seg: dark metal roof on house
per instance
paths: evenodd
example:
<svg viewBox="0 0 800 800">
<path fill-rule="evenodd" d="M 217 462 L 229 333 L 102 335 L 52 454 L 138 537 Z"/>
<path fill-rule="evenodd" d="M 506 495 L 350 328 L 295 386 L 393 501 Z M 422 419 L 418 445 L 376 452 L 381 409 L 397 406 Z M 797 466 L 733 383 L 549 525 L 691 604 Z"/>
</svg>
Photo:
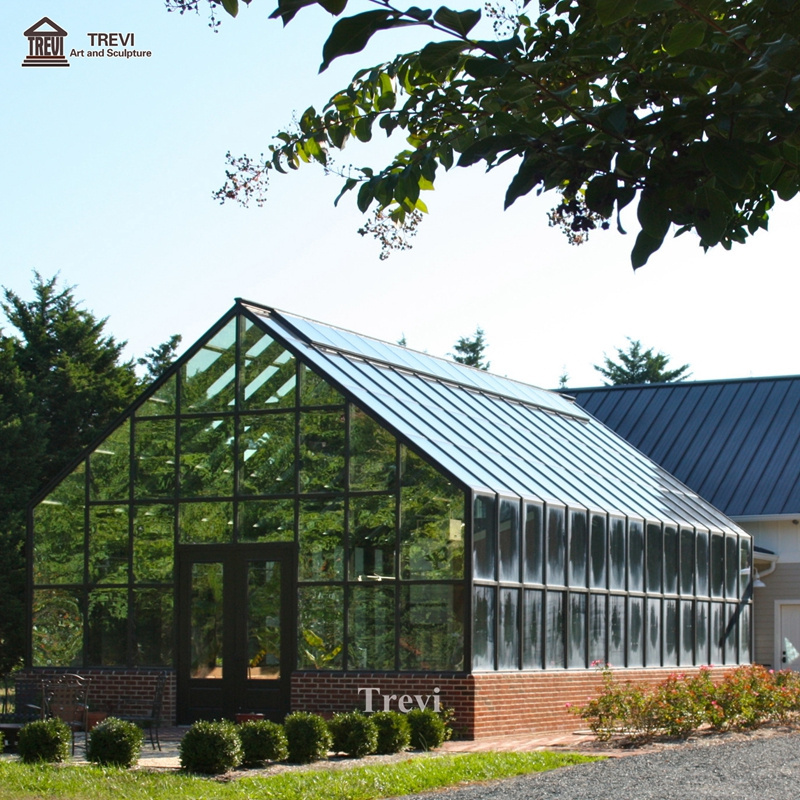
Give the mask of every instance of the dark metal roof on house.
<svg viewBox="0 0 800 800">
<path fill-rule="evenodd" d="M 573 389 L 567 391 L 581 406 L 731 517 L 794 514 L 800 513 L 800 376 L 778 377 Z"/>
<path fill-rule="evenodd" d="M 739 530 L 722 513 L 564 396 L 468 367 L 244 301 L 238 301 L 255 321 L 365 410 L 464 485 L 476 491 L 541 500 L 653 520 L 678 523 L 719 530 Z"/>
</svg>

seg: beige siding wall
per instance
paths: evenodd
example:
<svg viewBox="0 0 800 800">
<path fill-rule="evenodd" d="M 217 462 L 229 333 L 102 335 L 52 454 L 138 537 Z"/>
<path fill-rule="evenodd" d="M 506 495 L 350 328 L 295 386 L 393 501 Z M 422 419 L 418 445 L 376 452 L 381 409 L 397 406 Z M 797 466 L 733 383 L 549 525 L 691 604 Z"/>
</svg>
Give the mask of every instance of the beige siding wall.
<svg viewBox="0 0 800 800">
<path fill-rule="evenodd" d="M 755 639 L 754 662 L 771 666 L 776 669 L 780 669 L 781 665 L 775 663 L 775 602 L 782 600 L 800 600 L 800 563 L 779 563 L 774 572 L 764 578 L 765 588 L 754 589 L 754 633 Z"/>
</svg>

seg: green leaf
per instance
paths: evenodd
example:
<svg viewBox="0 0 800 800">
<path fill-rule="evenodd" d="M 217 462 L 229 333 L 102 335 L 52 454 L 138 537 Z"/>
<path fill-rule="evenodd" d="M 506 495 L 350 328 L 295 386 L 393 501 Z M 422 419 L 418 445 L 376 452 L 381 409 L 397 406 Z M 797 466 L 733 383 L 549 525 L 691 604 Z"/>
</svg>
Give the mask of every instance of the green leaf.
<svg viewBox="0 0 800 800">
<path fill-rule="evenodd" d="M 371 120 L 363 117 L 357 121 L 354 130 L 356 137 L 362 142 L 368 142 L 372 139 Z"/>
<path fill-rule="evenodd" d="M 317 0 L 319 5 L 334 16 L 339 16 L 345 8 L 347 4 L 347 0 Z"/>
<path fill-rule="evenodd" d="M 454 11 L 446 7 L 440 7 L 433 16 L 436 23 L 462 37 L 466 37 L 481 18 L 481 12 L 477 10 Z"/>
<path fill-rule="evenodd" d="M 222 0 L 223 7 L 228 14 L 235 18 L 238 13 L 238 0 Z"/>
<path fill-rule="evenodd" d="M 508 208 L 520 197 L 530 192 L 535 186 L 543 181 L 544 177 L 539 167 L 538 160 L 530 156 L 526 156 L 523 160 L 519 170 L 509 185 L 505 196 L 504 209 Z"/>
<path fill-rule="evenodd" d="M 456 41 L 450 41 L 430 43 L 424 47 L 420 53 L 419 59 L 421 67 L 427 71 L 433 71 L 443 67 L 452 67 L 457 64 L 462 50 L 468 45 L 462 41 L 458 40 Z"/>
<path fill-rule="evenodd" d="M 608 26 L 632 14 L 637 0 L 598 0 L 596 7 L 598 18 L 603 26 Z"/>
<path fill-rule="evenodd" d="M 483 56 L 485 57 L 471 57 L 467 59 L 464 65 L 464 70 L 471 76 L 478 79 L 493 78 L 500 78 L 506 76 L 511 69 L 511 65 L 498 60 L 496 58 Z"/>
<path fill-rule="evenodd" d="M 421 21 L 425 21 L 429 19 L 432 15 L 432 11 L 428 9 L 421 9 L 415 6 L 406 10 L 405 14 L 411 17 L 416 20 Z"/>
<path fill-rule="evenodd" d="M 518 134 L 509 134 L 502 136 L 492 136 L 478 140 L 464 150 L 459 159 L 458 167 L 466 167 L 483 160 L 489 163 L 495 158 L 500 151 L 508 150 L 524 142 Z"/>
<path fill-rule="evenodd" d="M 751 163 L 744 149 L 735 143 L 717 139 L 704 143 L 703 158 L 706 166 L 713 175 L 728 185 L 735 188 L 742 188 L 751 169 Z"/>
<path fill-rule="evenodd" d="M 337 196 L 334 201 L 334 206 L 337 206 L 339 201 L 343 196 L 346 193 L 351 190 L 357 185 L 358 181 L 350 177 L 345 183 L 339 194 Z"/>
<path fill-rule="evenodd" d="M 291 21 L 300 9 L 307 6 L 316 4 L 317 0 L 278 0 L 278 7 L 271 13 L 270 18 L 273 19 L 280 18 L 285 26 Z"/>
<path fill-rule="evenodd" d="M 324 71 L 337 58 L 343 55 L 360 52 L 366 45 L 374 33 L 380 30 L 409 25 L 413 23 L 399 19 L 394 12 L 379 10 L 373 10 L 340 20 L 334 26 L 329 37 L 323 47 L 323 59 L 319 72 Z"/>
<path fill-rule="evenodd" d="M 653 238 L 659 241 L 658 247 L 665 237 L 670 225 L 669 209 L 662 195 L 658 190 L 646 189 L 641 195 L 637 211 L 637 216 L 643 230 Z"/>
<path fill-rule="evenodd" d="M 733 207 L 726 195 L 720 190 L 707 186 L 700 189 L 695 196 L 694 226 L 701 238 L 701 245 L 709 247 L 718 244 L 725 234 L 733 214 Z"/>
<path fill-rule="evenodd" d="M 631 253 L 631 262 L 634 270 L 646 264 L 650 256 L 659 249 L 663 242 L 665 236 L 659 237 L 655 237 L 642 230 L 638 235 L 633 249 Z"/>
<path fill-rule="evenodd" d="M 674 0 L 637 0 L 635 4 L 635 13 L 643 15 L 648 15 L 656 13 L 661 13 L 667 11 L 674 10 L 679 6 Z"/>
<path fill-rule="evenodd" d="M 370 180 L 362 184 L 357 196 L 357 207 L 363 214 L 368 209 L 374 198 L 372 180 Z"/>
<path fill-rule="evenodd" d="M 681 22 L 676 24 L 673 28 L 666 43 L 664 44 L 664 48 L 670 56 L 676 56 L 689 49 L 693 49 L 698 47 L 702 44 L 707 28 L 707 23 L 700 21 L 695 21 L 691 22 Z"/>
<path fill-rule="evenodd" d="M 617 191 L 617 179 L 612 175 L 601 175 L 593 178 L 587 186 L 585 193 L 585 202 L 589 210 L 596 212 L 607 218 L 613 213 Z"/>
</svg>

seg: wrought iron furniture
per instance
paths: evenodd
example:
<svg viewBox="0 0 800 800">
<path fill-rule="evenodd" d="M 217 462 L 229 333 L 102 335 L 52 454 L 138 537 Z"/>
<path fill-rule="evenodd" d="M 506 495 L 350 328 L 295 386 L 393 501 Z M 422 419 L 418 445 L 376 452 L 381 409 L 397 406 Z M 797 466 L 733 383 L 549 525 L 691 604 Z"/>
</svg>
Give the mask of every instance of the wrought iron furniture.
<svg viewBox="0 0 800 800">
<path fill-rule="evenodd" d="M 148 729 L 152 748 L 161 750 L 159 731 L 162 719 L 163 702 L 167 676 L 167 672 L 160 672 L 156 679 L 151 707 L 118 715 L 120 719 L 138 724 Z"/>
<path fill-rule="evenodd" d="M 75 753 L 75 732 L 84 731 L 85 740 L 88 735 L 88 699 L 90 683 L 88 679 L 74 674 L 65 674 L 51 680 L 44 681 L 42 685 L 42 718 L 58 718 L 67 724 L 72 734 L 72 752 Z"/>
</svg>

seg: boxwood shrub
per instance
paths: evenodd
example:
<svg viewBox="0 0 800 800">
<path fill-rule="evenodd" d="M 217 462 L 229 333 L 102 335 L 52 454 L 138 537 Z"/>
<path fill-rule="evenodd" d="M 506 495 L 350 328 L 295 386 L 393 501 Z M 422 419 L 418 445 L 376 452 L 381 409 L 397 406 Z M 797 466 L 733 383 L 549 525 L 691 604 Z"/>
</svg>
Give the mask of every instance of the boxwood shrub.
<svg viewBox="0 0 800 800">
<path fill-rule="evenodd" d="M 200 721 L 193 724 L 182 738 L 179 748 L 181 767 L 187 771 L 208 774 L 222 774 L 241 765 L 243 754 L 242 743 L 236 726 L 231 721 Z"/>
<path fill-rule="evenodd" d="M 377 742 L 375 752 L 379 754 L 392 754 L 400 752 L 407 748 L 410 742 L 410 728 L 405 714 L 394 711 L 381 711 L 373 714 L 371 718 L 377 729 Z"/>
<path fill-rule="evenodd" d="M 24 725 L 19 731 L 17 749 L 21 759 L 24 763 L 45 762 L 57 763 L 65 761 L 69 758 L 72 738 L 72 732 L 65 722 L 56 718 L 36 721 Z"/>
<path fill-rule="evenodd" d="M 446 740 L 446 724 L 439 714 L 430 709 L 415 709 L 406 714 L 411 734 L 410 742 L 412 749 L 425 750 L 431 750 L 440 746 Z"/>
<path fill-rule="evenodd" d="M 130 768 L 137 763 L 140 755 L 144 736 L 142 731 L 135 723 L 110 717 L 101 722 L 90 732 L 87 749 L 87 759 L 93 763 Z"/>
<path fill-rule="evenodd" d="M 284 729 L 287 737 L 288 753 L 288 761 L 296 763 L 309 763 L 326 757 L 332 744 L 331 735 L 324 719 L 320 716 L 307 712 L 297 712 L 288 715 L 284 722 Z"/>
<path fill-rule="evenodd" d="M 243 765 L 248 766 L 259 766 L 268 761 L 284 761 L 288 755 L 287 738 L 283 728 L 280 724 L 266 720 L 249 720 L 238 726 L 243 749 Z"/>
<path fill-rule="evenodd" d="M 377 729 L 372 719 L 363 713 L 358 711 L 335 714 L 328 723 L 332 738 L 332 751 L 339 753 L 344 753 L 349 756 L 359 758 L 374 752 L 377 746 Z"/>
</svg>

